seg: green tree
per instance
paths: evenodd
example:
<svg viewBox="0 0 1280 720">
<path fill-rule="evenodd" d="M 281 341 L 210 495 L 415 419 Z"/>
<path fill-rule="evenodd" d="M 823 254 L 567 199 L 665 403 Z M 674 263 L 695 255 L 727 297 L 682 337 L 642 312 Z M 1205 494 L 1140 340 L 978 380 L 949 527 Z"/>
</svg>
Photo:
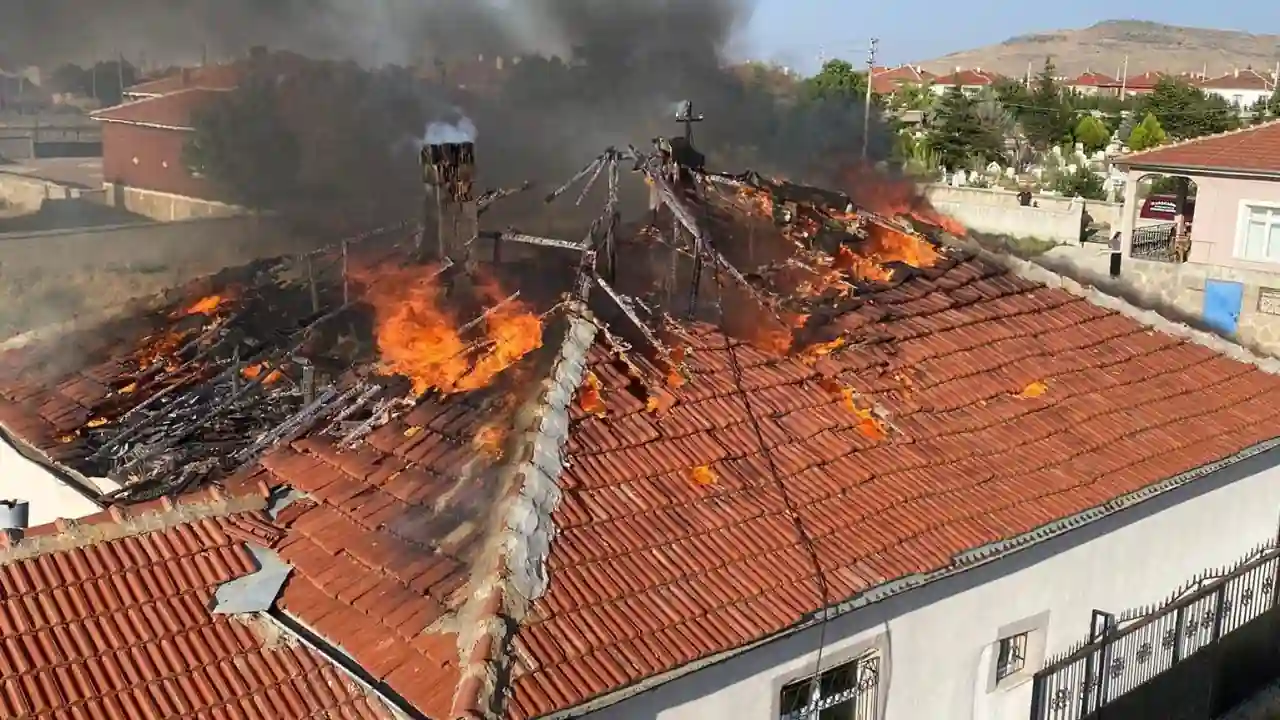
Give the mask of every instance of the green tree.
<svg viewBox="0 0 1280 720">
<path fill-rule="evenodd" d="M 972 100 L 957 87 L 950 87 L 943 96 L 928 137 L 928 147 L 937 154 L 940 163 L 950 170 L 965 166 L 971 158 L 978 157 L 988 162 L 1002 158 L 1002 138 L 997 137 L 983 123 Z"/>
<path fill-rule="evenodd" d="M 826 61 L 819 73 L 804 81 L 802 91 L 804 98 L 812 100 L 851 99 L 865 99 L 867 88 L 867 80 L 866 73 L 856 71 L 849 62 L 838 59 Z"/>
<path fill-rule="evenodd" d="M 1151 113 L 1147 113 L 1141 122 L 1133 128 L 1128 137 L 1127 143 L 1132 151 L 1142 151 L 1156 147 L 1164 143 L 1167 138 L 1166 133 L 1156 116 Z"/>
<path fill-rule="evenodd" d="M 1253 124 L 1280 119 L 1280 88 L 1278 88 L 1271 96 L 1259 98 L 1249 109 L 1249 111 Z"/>
<path fill-rule="evenodd" d="M 1161 79 L 1153 90 L 1142 99 L 1139 109 L 1140 114 L 1153 114 L 1168 136 L 1177 139 L 1187 139 L 1228 131 L 1238 126 L 1239 118 L 1235 108 L 1216 95 L 1207 95 L 1200 89 L 1180 80 Z"/>
<path fill-rule="evenodd" d="M 296 136 L 286 125 L 280 114 L 274 86 L 264 79 L 255 78 L 234 91 L 222 95 L 209 105 L 194 112 L 192 120 L 194 131 L 184 146 L 184 161 L 191 171 L 204 176 L 231 201 L 258 210 L 274 208 L 297 189 L 300 164 L 299 144 Z"/>
<path fill-rule="evenodd" d="M 1092 115 L 1086 115 L 1075 125 L 1074 134 L 1076 142 L 1083 144 L 1086 151 L 1091 153 L 1105 148 L 1111 137 L 1111 130 L 1097 118 Z"/>
<path fill-rule="evenodd" d="M 1018 119 L 1030 143 L 1038 149 L 1043 151 L 1062 142 L 1070 137 L 1073 124 L 1074 112 L 1064 96 L 1061 85 L 1055 79 L 1056 69 L 1051 58 L 1046 58 L 1043 68 L 1037 76 L 1032 86 L 1026 106 L 1021 109 Z"/>
<path fill-rule="evenodd" d="M 1055 183 L 1054 188 L 1057 192 L 1067 197 L 1079 197 L 1087 199 L 1102 200 L 1106 198 L 1105 184 L 1103 179 L 1086 167 L 1079 167 L 1073 172 L 1065 172 L 1060 175 Z"/>
</svg>

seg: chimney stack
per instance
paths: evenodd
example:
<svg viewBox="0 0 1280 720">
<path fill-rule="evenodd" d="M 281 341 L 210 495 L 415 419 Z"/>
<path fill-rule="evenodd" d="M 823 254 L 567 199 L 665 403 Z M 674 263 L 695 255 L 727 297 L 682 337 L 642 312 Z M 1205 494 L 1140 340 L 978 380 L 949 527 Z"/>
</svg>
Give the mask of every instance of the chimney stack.
<svg viewBox="0 0 1280 720">
<path fill-rule="evenodd" d="M 184 89 L 191 85 L 191 69 L 187 67 L 183 67 L 180 71 L 181 84 Z"/>
<path fill-rule="evenodd" d="M 478 208 L 473 190 L 475 163 L 475 148 L 472 142 L 424 145 L 421 155 L 425 184 L 428 189 L 425 209 L 424 236 L 432 224 L 430 220 L 434 216 L 436 231 L 436 254 L 439 259 L 449 258 L 456 264 L 463 263 L 469 243 L 478 235 Z"/>
</svg>

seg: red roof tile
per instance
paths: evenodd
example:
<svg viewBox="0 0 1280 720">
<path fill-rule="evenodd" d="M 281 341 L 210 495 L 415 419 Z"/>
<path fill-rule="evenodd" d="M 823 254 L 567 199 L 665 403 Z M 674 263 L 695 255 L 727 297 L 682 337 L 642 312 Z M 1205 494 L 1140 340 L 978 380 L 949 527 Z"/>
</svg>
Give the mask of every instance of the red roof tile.
<svg viewBox="0 0 1280 720">
<path fill-rule="evenodd" d="M 960 70 L 951 74 L 936 77 L 933 82 L 938 85 L 949 86 L 974 87 L 979 86 L 983 87 L 993 85 L 999 79 L 996 75 L 976 69 L 970 70 Z"/>
<path fill-rule="evenodd" d="M 1239 130 L 1185 141 L 1126 156 L 1117 161 L 1120 165 L 1132 167 L 1154 167 L 1246 172 L 1253 173 L 1280 174 L 1280 121 L 1272 121 Z"/>
<path fill-rule="evenodd" d="M 1150 328 L 1060 290 L 1051 290 L 969 260 L 875 295 L 841 321 L 866 341 L 816 363 L 768 356 L 707 326 L 692 326 L 688 380 L 666 412 L 648 412 L 628 394 L 609 354 L 597 346 L 590 359 L 607 409 L 600 417 L 576 410 L 550 562 L 551 590 L 537 601 L 514 643 L 518 654 L 537 661 L 514 681 L 511 712 L 522 719 L 568 707 L 702 658 L 739 647 L 801 623 L 827 602 L 841 602 L 894 579 L 948 569 L 960 553 L 1012 538 L 1279 436 L 1280 422 L 1271 410 L 1280 399 L 1280 378 Z M 888 436 L 879 440 L 833 384 L 848 387 L 857 406 L 874 409 Z M 715 480 L 704 487 L 690 476 L 695 467 L 708 467 Z M 831 595 L 823 601 L 814 579 L 816 561 Z"/>
<path fill-rule="evenodd" d="M 336 716 L 382 720 L 393 716 L 330 662 L 260 616 L 213 615 L 208 609 L 217 585 L 254 572 L 254 560 L 240 540 L 244 525 L 261 524 L 263 499 L 215 497 L 199 493 L 178 506 L 135 507 L 126 514 L 119 510 L 69 525 L 33 529 L 27 537 L 0 550 L 0 664 L 6 669 L 0 682 L 0 716 L 11 718 L 85 717 L 118 720 L 146 717 L 298 719 L 329 713 Z"/>
<path fill-rule="evenodd" d="M 95 111 L 90 116 L 97 121 L 155 125 L 179 129 L 191 128 L 191 115 L 226 91 L 201 88 L 189 88 L 154 97 L 150 97 Z"/>
<path fill-rule="evenodd" d="M 1274 91 L 1276 87 L 1276 80 L 1272 75 L 1260 73 L 1252 69 L 1237 70 L 1219 77 L 1207 79 L 1201 82 L 1199 86 L 1206 89 L 1229 90 Z"/>
<path fill-rule="evenodd" d="M 1090 71 L 1086 71 L 1069 82 L 1068 85 L 1075 87 L 1102 87 L 1109 86 L 1116 83 L 1116 79 L 1104 74 Z"/>
<path fill-rule="evenodd" d="M 923 85 L 931 83 L 936 76 L 915 66 L 907 65 L 903 65 L 893 68 L 883 68 L 872 74 L 872 90 L 881 94 L 890 94 L 903 85 L 910 84 Z"/>
</svg>

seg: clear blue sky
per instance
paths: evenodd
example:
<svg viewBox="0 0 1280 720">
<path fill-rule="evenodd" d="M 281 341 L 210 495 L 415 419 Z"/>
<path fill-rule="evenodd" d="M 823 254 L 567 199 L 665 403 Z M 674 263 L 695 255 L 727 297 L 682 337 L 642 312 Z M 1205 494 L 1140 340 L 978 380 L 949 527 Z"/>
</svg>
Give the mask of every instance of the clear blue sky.
<svg viewBox="0 0 1280 720">
<path fill-rule="evenodd" d="M 923 0 L 868 2 L 856 0 L 760 0 L 739 54 L 762 60 L 775 60 L 805 72 L 815 70 L 820 47 L 828 57 L 839 56 L 860 65 L 865 63 L 867 42 L 872 35 L 880 39 L 879 57 L 888 65 L 926 59 L 1002 41 L 1012 36 L 1064 28 L 1085 27 L 1104 20 L 1137 19 L 1180 25 L 1248 31 L 1261 34 L 1280 34 L 1280 5 L 1274 0 L 1239 0 L 1211 3 L 1174 0 L 1153 3 L 1148 0 L 1070 0 L 1066 2 L 953 2 L 949 0 Z"/>
</svg>

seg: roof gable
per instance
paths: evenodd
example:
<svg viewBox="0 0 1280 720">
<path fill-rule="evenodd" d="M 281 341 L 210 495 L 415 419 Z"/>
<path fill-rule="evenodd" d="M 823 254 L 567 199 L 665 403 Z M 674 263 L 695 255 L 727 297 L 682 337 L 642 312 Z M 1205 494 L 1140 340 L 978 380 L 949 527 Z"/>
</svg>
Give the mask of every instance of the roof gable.
<svg viewBox="0 0 1280 720">
<path fill-rule="evenodd" d="M 997 79 L 995 75 L 976 69 L 969 70 L 959 70 L 951 74 L 937 77 L 934 82 L 939 85 L 968 87 L 993 85 Z"/>
<path fill-rule="evenodd" d="M 1161 167 L 1249 173 L 1280 174 L 1280 121 L 1271 121 L 1262 124 L 1225 133 L 1193 139 L 1126 156 L 1118 160 L 1119 164 L 1131 167 Z"/>
</svg>

